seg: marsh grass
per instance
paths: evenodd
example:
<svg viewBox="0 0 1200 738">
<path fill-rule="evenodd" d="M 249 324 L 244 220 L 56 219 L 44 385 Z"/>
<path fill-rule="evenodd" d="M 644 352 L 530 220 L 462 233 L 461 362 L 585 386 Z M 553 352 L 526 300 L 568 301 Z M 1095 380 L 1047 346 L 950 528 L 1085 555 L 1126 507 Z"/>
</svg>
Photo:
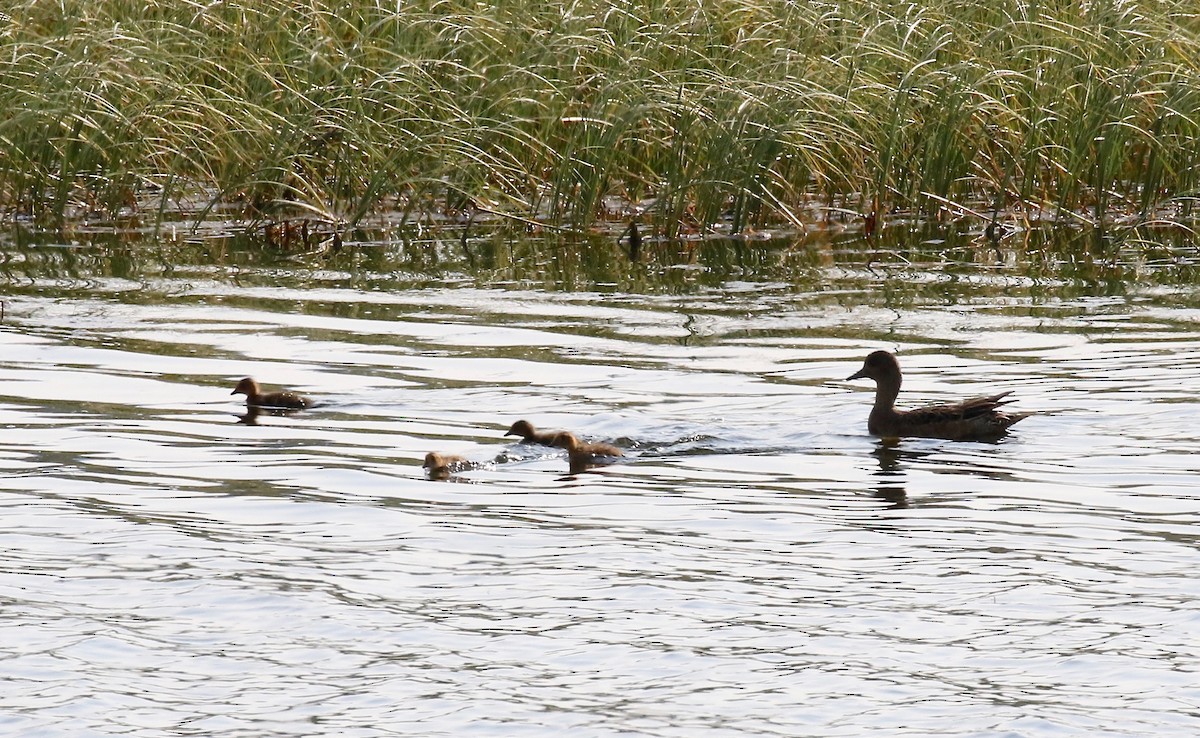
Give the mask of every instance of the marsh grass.
<svg viewBox="0 0 1200 738">
<path fill-rule="evenodd" d="M 1200 15 L 1192 2 L 954 0 L 805 2 L 734 0 L 657 3 L 421 0 L 403 3 L 337 2 L 106 0 L 89 2 L 22 0 L 0 17 L 0 204 L 7 212 L 53 223 L 83 216 L 168 215 L 185 199 L 240 204 L 249 215 L 269 220 L 300 216 L 352 224 L 380 210 L 399 210 L 414 219 L 473 206 L 579 228 L 636 211 L 660 233 L 715 229 L 738 232 L 782 224 L 803 225 L 836 211 L 944 219 L 969 210 L 999 218 L 1126 226 L 1166 222 L 1194 228 L 1200 178 Z"/>
</svg>

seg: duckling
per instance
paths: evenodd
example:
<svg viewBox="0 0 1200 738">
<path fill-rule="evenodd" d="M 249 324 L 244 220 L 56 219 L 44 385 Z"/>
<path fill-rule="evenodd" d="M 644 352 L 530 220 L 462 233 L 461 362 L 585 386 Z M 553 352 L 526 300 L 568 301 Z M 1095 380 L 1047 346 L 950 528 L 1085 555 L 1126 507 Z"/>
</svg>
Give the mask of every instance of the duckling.
<svg viewBox="0 0 1200 738">
<path fill-rule="evenodd" d="M 618 457 L 622 457 L 623 453 L 620 448 L 606 443 L 588 443 L 580 442 L 574 434 L 566 431 L 556 433 L 551 445 L 567 450 L 569 463 L 569 474 L 576 474 L 594 466 L 611 463 Z"/>
<path fill-rule="evenodd" d="M 508 436 L 521 436 L 521 443 L 539 444 L 549 446 L 554 445 L 554 440 L 558 433 L 557 431 L 547 432 L 538 432 L 533 425 L 526 420 L 519 420 L 510 427 L 508 432 L 503 435 Z"/>
<path fill-rule="evenodd" d="M 247 406 L 266 408 L 278 408 L 298 410 L 307 408 L 312 406 L 312 401 L 295 393 L 288 391 L 262 393 L 258 384 L 253 378 L 247 377 L 240 380 L 230 395 L 245 394 Z"/>
<path fill-rule="evenodd" d="M 930 406 L 904 411 L 895 409 L 894 404 L 901 386 L 902 376 L 898 361 L 892 353 L 880 350 L 868 355 L 862 368 L 847 379 L 869 378 L 875 380 L 877 386 L 875 402 L 868 419 L 868 430 L 871 434 L 883 437 L 925 437 L 955 440 L 994 440 L 1006 434 L 1009 427 L 1032 414 L 1004 412 L 998 409 L 1012 401 L 1003 399 L 1011 392 L 972 398 L 956 403 Z"/>
<path fill-rule="evenodd" d="M 464 457 L 457 455 L 445 454 L 430 452 L 425 456 L 423 467 L 430 479 L 445 479 L 454 474 L 471 468 L 471 462 Z"/>
</svg>

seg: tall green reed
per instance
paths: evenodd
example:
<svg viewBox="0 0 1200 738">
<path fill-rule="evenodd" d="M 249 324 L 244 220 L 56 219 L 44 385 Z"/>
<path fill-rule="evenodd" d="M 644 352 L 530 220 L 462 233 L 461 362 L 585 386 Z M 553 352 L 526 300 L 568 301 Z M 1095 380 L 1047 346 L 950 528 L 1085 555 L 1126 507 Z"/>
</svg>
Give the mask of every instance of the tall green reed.
<svg viewBox="0 0 1200 738">
<path fill-rule="evenodd" d="M 834 209 L 933 216 L 955 211 L 953 203 L 1016 217 L 1091 222 L 1194 222 L 1200 167 L 1200 21 L 1185 0 L 1074 3 L 965 0 L 790 2 L 785 0 L 506 2 L 484 5 L 453 0 L 305 2 L 233 0 L 217 3 L 116 0 L 21 1 L 0 22 L 0 208 L 44 220 L 171 212 L 183 203 L 240 204 L 248 215 L 270 219 L 302 216 L 353 223 L 383 209 L 423 216 L 468 205 L 585 228 L 599 220 L 638 211 L 662 232 L 748 229 L 809 222 Z"/>
</svg>

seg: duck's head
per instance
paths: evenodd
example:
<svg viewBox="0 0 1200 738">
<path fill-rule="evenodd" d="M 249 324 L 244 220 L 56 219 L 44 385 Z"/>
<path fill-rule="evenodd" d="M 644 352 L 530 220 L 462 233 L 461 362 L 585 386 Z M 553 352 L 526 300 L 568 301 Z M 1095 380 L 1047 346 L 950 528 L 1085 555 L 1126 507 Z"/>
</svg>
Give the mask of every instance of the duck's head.
<svg viewBox="0 0 1200 738">
<path fill-rule="evenodd" d="M 576 449 L 579 445 L 578 439 L 572 433 L 565 431 L 555 434 L 551 445 L 555 447 L 565 449 L 569 451 Z"/>
<path fill-rule="evenodd" d="M 253 378 L 247 377 L 239 381 L 235 388 L 230 395 L 243 394 L 249 397 L 258 394 L 259 388 L 256 381 Z"/>
<path fill-rule="evenodd" d="M 433 469 L 446 466 L 445 461 L 441 454 L 434 452 L 430 452 L 426 454 L 423 465 L 423 468 L 428 469 Z"/>
<path fill-rule="evenodd" d="M 894 355 L 886 351 L 879 350 L 873 352 L 867 356 L 861 369 L 849 377 L 848 380 L 864 378 L 870 378 L 878 382 L 887 379 L 891 379 L 900 376 L 900 370 L 898 362 Z"/>
<path fill-rule="evenodd" d="M 531 423 L 525 420 L 517 420 L 509 429 L 505 436 L 515 436 L 528 437 L 534 434 L 535 430 Z"/>
</svg>

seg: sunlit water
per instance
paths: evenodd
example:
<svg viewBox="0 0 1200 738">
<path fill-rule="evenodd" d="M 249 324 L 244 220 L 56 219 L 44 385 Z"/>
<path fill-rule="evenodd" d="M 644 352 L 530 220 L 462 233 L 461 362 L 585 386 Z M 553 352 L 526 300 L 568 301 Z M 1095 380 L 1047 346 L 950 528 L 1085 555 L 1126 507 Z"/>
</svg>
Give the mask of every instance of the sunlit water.
<svg viewBox="0 0 1200 738">
<path fill-rule="evenodd" d="M 1192 287 L 1192 252 L 1096 256 L 1077 243 L 1056 251 L 1025 242 L 993 248 L 962 236 L 952 250 L 937 243 L 879 250 L 860 243 L 662 245 L 633 264 L 613 245 L 482 242 L 468 258 L 455 243 L 360 243 L 333 257 L 272 253 L 216 239 L 174 246 L 91 241 L 5 244 L 0 342 L 0 644 L 0 735 L 141 736 L 1194 736 L 1200 732 L 1199 484 L 1200 288 Z M 889 448 L 865 433 L 871 383 L 844 381 L 876 347 L 900 353 L 908 405 L 1011 388 L 1029 418 L 998 444 L 908 440 Z M 502 433 L 516 418 L 625 446 L 625 462 L 572 478 L 557 451 L 515 444 Z M 317 409 L 246 424 L 232 384 L 246 375 L 314 397 Z M 432 450 L 466 455 L 481 466 L 444 483 L 424 479 L 421 458 Z"/>
</svg>

